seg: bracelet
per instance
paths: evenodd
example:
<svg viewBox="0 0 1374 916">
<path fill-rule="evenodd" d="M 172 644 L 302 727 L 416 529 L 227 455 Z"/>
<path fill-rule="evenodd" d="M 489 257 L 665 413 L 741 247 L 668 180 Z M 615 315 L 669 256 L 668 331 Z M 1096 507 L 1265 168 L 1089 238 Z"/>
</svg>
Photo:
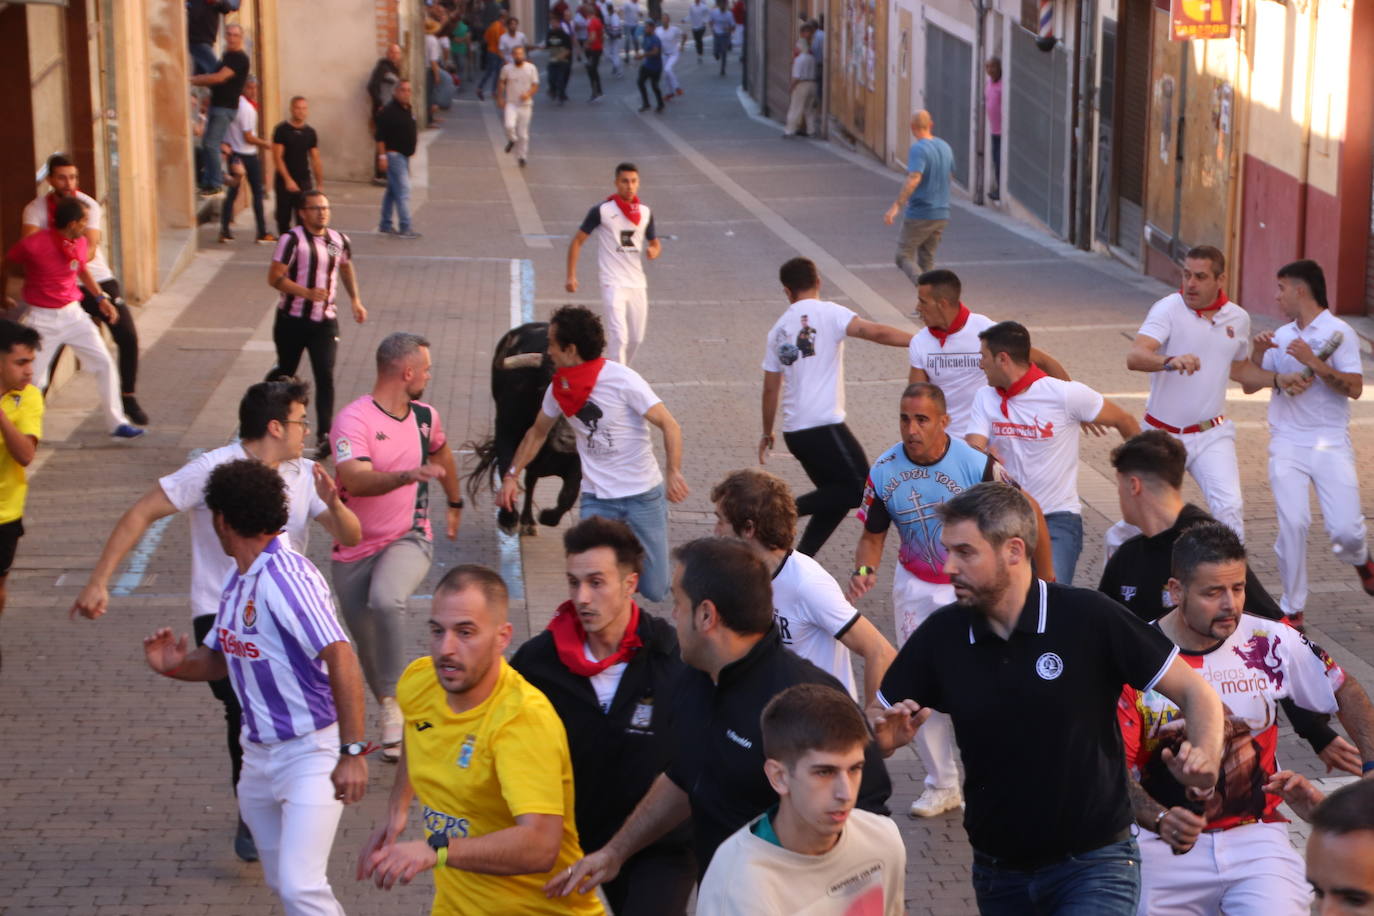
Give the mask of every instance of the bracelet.
<svg viewBox="0 0 1374 916">
<path fill-rule="evenodd" d="M 512 468 L 508 470 L 504 476 L 507 478 L 513 479 L 517 478 L 520 472 L 517 468 L 512 467 Z"/>
<path fill-rule="evenodd" d="M 447 845 L 436 850 L 436 860 L 435 869 L 446 867 L 449 850 Z"/>
<path fill-rule="evenodd" d="M 876 567 L 865 566 L 859 566 L 852 574 L 852 576 L 859 577 L 875 574 L 877 570 Z"/>
<path fill-rule="evenodd" d="M 465 504 L 464 500 L 460 498 L 458 501 L 448 500 L 448 507 L 451 509 L 461 509 L 465 508 Z"/>
<path fill-rule="evenodd" d="M 1169 813 L 1169 808 L 1164 808 L 1159 814 L 1154 822 L 1153 831 L 1157 834 L 1161 833 L 1160 828 L 1163 820 Z"/>
<path fill-rule="evenodd" d="M 1367 774 L 1374 770 L 1374 761 L 1365 761 L 1362 766 L 1362 773 Z"/>
</svg>

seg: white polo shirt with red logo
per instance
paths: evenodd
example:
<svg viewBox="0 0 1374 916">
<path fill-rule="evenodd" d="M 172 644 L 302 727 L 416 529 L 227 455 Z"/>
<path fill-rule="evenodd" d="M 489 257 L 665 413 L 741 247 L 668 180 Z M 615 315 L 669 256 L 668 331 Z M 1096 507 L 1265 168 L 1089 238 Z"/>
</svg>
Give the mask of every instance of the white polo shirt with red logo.
<svg viewBox="0 0 1374 916">
<path fill-rule="evenodd" d="M 1042 377 L 1007 401 L 1007 416 L 1002 413 L 1002 398 L 995 388 L 986 385 L 975 396 L 968 434 L 984 436 L 1012 476 L 1039 503 L 1043 513 L 1062 512 L 1082 513 L 1077 489 L 1080 431 L 1079 423 L 1093 421 L 1101 412 L 1104 402 L 1103 396 L 1082 383 Z"/>
<path fill-rule="evenodd" d="M 1138 332 L 1160 342 L 1159 354 L 1163 356 L 1196 355 L 1200 361 L 1200 369 L 1191 375 L 1184 375 L 1176 370 L 1150 373 L 1150 390 L 1145 412 L 1162 422 L 1180 429 L 1223 415 L 1232 362 L 1248 358 L 1250 350 L 1250 318 L 1243 308 L 1229 301 L 1214 311 L 1201 315 L 1188 306 L 1180 293 L 1175 292 L 1157 301 L 1151 308 Z"/>
</svg>

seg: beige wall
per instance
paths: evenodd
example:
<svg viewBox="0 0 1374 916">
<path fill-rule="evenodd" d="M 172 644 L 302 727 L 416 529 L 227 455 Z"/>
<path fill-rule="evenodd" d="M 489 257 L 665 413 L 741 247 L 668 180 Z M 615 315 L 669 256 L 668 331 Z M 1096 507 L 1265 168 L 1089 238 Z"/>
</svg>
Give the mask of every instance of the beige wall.
<svg viewBox="0 0 1374 916">
<path fill-rule="evenodd" d="M 62 9 L 54 6 L 33 5 L 28 8 L 27 20 L 32 88 L 34 157 L 35 172 L 52 153 L 70 149 L 71 141 L 67 126 L 67 86 L 64 47 L 65 32 Z"/>
<path fill-rule="evenodd" d="M 120 276 L 127 294 L 136 300 L 145 299 L 156 291 L 157 275 L 158 198 L 157 185 L 158 161 L 152 133 L 153 108 L 149 74 L 149 41 L 146 10 L 143 3 L 112 3 L 115 31 L 119 166 L 117 180 L 120 187 L 120 225 L 123 255 L 123 265 L 112 265 Z"/>
</svg>

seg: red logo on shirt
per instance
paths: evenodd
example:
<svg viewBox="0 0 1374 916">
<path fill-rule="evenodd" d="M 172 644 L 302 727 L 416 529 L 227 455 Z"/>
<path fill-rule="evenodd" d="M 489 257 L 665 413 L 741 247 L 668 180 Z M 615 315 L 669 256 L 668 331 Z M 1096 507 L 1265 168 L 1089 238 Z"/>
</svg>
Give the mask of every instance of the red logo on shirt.
<svg viewBox="0 0 1374 916">
<path fill-rule="evenodd" d="M 1031 425 L 1002 421 L 994 421 L 992 425 L 992 432 L 993 436 L 1028 439 L 1049 439 L 1054 437 L 1054 424 L 1052 420 L 1041 424 L 1034 418 Z"/>
<path fill-rule="evenodd" d="M 223 654 L 248 659 L 257 659 L 261 657 L 261 653 L 254 643 L 242 641 L 228 629 L 220 626 L 219 631 L 220 650 Z"/>
</svg>

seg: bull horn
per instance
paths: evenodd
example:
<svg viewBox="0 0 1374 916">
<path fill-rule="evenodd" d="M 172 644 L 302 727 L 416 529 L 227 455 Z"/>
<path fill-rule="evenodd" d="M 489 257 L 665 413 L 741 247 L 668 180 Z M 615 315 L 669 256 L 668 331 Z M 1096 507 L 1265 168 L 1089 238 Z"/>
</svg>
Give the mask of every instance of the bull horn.
<svg viewBox="0 0 1374 916">
<path fill-rule="evenodd" d="M 502 367 L 506 369 L 537 368 L 542 364 L 545 355 L 542 353 L 523 353 L 504 358 L 502 362 Z"/>
</svg>

